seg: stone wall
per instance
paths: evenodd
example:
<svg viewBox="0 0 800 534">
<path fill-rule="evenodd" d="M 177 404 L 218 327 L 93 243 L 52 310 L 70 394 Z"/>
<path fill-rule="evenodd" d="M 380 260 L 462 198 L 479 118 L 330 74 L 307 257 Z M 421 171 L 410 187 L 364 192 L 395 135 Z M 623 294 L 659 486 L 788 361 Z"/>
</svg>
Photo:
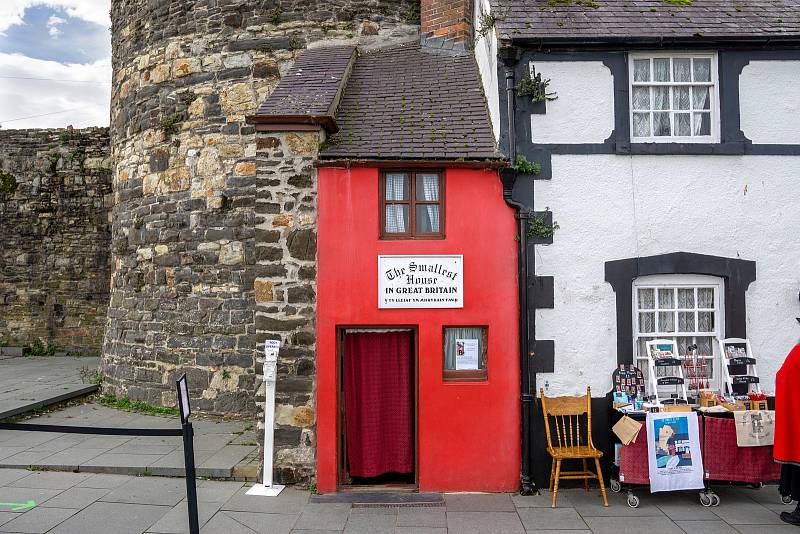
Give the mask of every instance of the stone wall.
<svg viewBox="0 0 800 534">
<path fill-rule="evenodd" d="M 255 323 L 258 342 L 277 338 L 283 342 L 279 356 L 276 389 L 275 428 L 276 478 L 283 483 L 308 482 L 314 475 L 315 422 L 314 385 L 315 372 L 316 234 L 316 171 L 314 164 L 323 135 L 319 132 L 258 133 L 257 145 L 258 179 L 256 211 L 261 215 L 256 230 L 256 254 L 260 276 L 255 281 L 256 315 Z M 259 429 L 263 429 L 263 353 L 259 351 L 257 372 L 261 386 L 256 397 L 259 407 Z"/>
<path fill-rule="evenodd" d="M 278 334 L 286 341 L 278 381 L 284 404 L 297 402 L 300 413 L 313 403 L 313 299 L 314 187 L 309 155 L 304 155 L 301 171 L 289 159 L 289 136 L 276 136 L 278 147 L 258 147 L 254 128 L 245 122 L 304 48 L 354 42 L 371 47 L 418 39 L 418 0 L 264 0 L 255 2 L 238 0 L 115 0 L 112 4 L 113 83 L 111 128 L 115 195 L 111 297 L 103 352 L 106 391 L 156 403 L 175 405 L 173 378 L 186 371 L 195 409 L 208 412 L 255 415 L 261 368 L 255 361 L 257 342 Z M 283 480 L 307 481 L 313 469 L 313 449 L 308 448 L 305 457 L 280 472 Z M 313 427 L 313 407 L 309 423 L 280 429 L 283 442 L 308 447 L 314 438 L 295 429 Z M 272 161 L 258 163 L 259 169 L 275 165 L 279 178 L 257 176 L 257 152 L 267 150 Z M 275 305 L 255 306 L 266 296 L 281 301 Z M 291 249 L 307 247 L 301 258 L 291 258 Z"/>
<path fill-rule="evenodd" d="M 110 265 L 110 227 L 111 181 L 109 137 L 107 128 L 91 128 L 82 130 L 64 129 L 32 130 L 0 130 L 0 341 L 12 345 L 29 345 L 37 339 L 61 349 L 89 354 L 99 354 L 101 346 L 109 293 Z"/>
</svg>

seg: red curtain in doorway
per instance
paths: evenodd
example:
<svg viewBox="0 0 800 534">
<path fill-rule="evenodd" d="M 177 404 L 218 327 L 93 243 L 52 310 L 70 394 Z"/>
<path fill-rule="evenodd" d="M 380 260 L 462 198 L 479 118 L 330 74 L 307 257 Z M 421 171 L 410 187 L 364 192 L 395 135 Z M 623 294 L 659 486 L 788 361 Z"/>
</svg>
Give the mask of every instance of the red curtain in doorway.
<svg viewBox="0 0 800 534">
<path fill-rule="evenodd" d="M 346 445 L 350 476 L 359 477 L 374 477 L 386 473 L 413 473 L 414 467 L 411 332 L 365 332 L 347 334 L 345 339 L 344 380 Z"/>
</svg>

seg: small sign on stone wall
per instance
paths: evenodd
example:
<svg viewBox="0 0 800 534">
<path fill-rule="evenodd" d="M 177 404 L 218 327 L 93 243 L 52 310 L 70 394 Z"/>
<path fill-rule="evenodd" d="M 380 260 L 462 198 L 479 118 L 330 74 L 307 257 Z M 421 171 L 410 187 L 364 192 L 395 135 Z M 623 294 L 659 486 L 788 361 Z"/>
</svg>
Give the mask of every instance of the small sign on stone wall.
<svg viewBox="0 0 800 534">
<path fill-rule="evenodd" d="M 383 309 L 410 308 L 463 308 L 463 255 L 429 255 L 421 256 L 399 255 L 380 255 L 378 259 L 378 308 Z"/>
</svg>

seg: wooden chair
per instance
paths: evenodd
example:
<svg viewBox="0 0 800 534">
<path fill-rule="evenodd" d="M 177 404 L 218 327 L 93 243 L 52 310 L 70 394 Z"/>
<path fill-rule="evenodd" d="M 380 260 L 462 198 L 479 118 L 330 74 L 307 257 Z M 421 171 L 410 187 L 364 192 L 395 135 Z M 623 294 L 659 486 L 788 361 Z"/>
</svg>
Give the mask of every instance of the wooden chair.
<svg viewBox="0 0 800 534">
<path fill-rule="evenodd" d="M 543 389 L 540 391 L 548 445 L 547 450 L 553 460 L 550 481 L 550 490 L 552 494 L 552 508 L 556 508 L 559 480 L 564 479 L 584 479 L 584 489 L 588 492 L 588 479 L 597 479 L 600 485 L 604 506 L 608 506 L 608 502 L 599 460 L 604 454 L 593 446 L 591 434 L 591 390 L 587 386 L 587 395 L 579 397 L 545 397 Z M 561 471 L 562 460 L 581 459 L 583 467 L 581 471 Z M 594 459 L 596 472 L 589 471 L 587 464 L 588 459 Z M 555 437 L 551 432 L 551 417 L 555 427 Z"/>
</svg>

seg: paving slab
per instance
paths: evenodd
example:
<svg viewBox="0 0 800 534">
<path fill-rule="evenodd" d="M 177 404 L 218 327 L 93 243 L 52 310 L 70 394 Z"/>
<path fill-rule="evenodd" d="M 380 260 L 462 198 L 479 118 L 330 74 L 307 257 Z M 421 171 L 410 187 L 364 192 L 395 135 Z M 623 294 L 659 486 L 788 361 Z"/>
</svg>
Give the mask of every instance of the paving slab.
<svg viewBox="0 0 800 534">
<path fill-rule="evenodd" d="M 255 534 L 253 530 L 229 516 L 227 512 L 218 512 L 214 517 L 205 524 L 200 530 L 200 534 Z"/>
<path fill-rule="evenodd" d="M 52 529 L 49 534 L 110 534 L 140 534 L 146 531 L 170 510 L 170 506 L 157 506 L 151 505 L 95 502 Z"/>
<path fill-rule="evenodd" d="M 677 525 L 666 517 L 649 517 L 645 519 L 632 517 L 587 517 L 585 520 L 591 531 L 595 534 L 684 534 L 684 531 Z"/>
<path fill-rule="evenodd" d="M 528 531 L 547 529 L 566 529 L 579 530 L 586 529 L 587 525 L 577 511 L 571 508 L 554 509 L 536 508 L 519 508 L 518 513 L 524 527 Z"/>
<path fill-rule="evenodd" d="M 296 529 L 318 529 L 343 530 L 348 521 L 351 505 L 342 503 L 310 503 L 305 506 L 295 526 Z"/>
<path fill-rule="evenodd" d="M 138 477 L 130 480 L 124 484 L 112 490 L 100 499 L 104 502 L 148 504 L 174 506 L 184 498 L 186 493 L 185 480 L 176 478 L 152 477 Z"/>
<path fill-rule="evenodd" d="M 728 523 L 735 526 L 742 525 L 775 525 L 785 524 L 780 519 L 779 514 L 754 502 L 747 503 L 739 502 L 727 502 L 723 499 L 720 506 L 712 508 L 713 513 Z"/>
<path fill-rule="evenodd" d="M 517 514 L 510 512 L 487 512 L 469 511 L 453 512 L 447 511 L 447 521 L 448 533 L 453 534 L 475 534 L 479 532 L 483 532 L 495 534 L 525 534 L 525 530 Z"/>
<path fill-rule="evenodd" d="M 292 529 L 292 525 L 297 521 L 298 516 L 294 515 L 280 514 L 263 514 L 248 512 L 237 512 L 227 511 L 225 514 L 246 527 L 259 534 L 289 534 Z"/>
<path fill-rule="evenodd" d="M 80 375 L 82 368 L 95 369 L 99 366 L 99 358 L 80 357 L 16 357 L 18 358 L 3 359 L 0 366 L 0 420 L 32 411 L 35 409 L 94 393 L 99 389 L 97 385 L 83 383 Z"/>
<path fill-rule="evenodd" d="M 108 493 L 109 489 L 86 488 L 80 487 L 74 487 L 46 501 L 39 506 L 45 507 L 84 509 Z"/>
<path fill-rule="evenodd" d="M 246 495 L 246 491 L 251 487 L 248 484 L 239 490 L 220 508 L 225 511 L 248 511 L 266 513 L 274 513 L 301 514 L 309 499 L 309 495 L 308 491 L 291 487 L 284 489 L 277 497 L 271 498 L 267 498 L 256 496 Z"/>
<path fill-rule="evenodd" d="M 182 438 L 178 436 L 161 437 L 66 434 L 30 431 L 0 431 L 0 468 L 23 468 L 32 467 L 50 470 L 135 475 L 183 476 L 185 471 Z M 195 429 L 195 461 L 197 476 L 214 478 L 255 477 L 255 473 L 248 470 L 250 458 L 259 448 L 253 445 L 234 444 L 249 425 L 243 421 L 197 419 Z M 179 418 L 146 415 L 117 410 L 93 402 L 82 405 L 73 406 L 30 419 L 25 423 L 118 428 L 179 428 Z"/>
<path fill-rule="evenodd" d="M 14 487 L 52 489 L 68 489 L 89 478 L 92 475 L 81 473 L 53 472 L 29 472 L 28 476 L 19 479 L 9 484 L 9 486 Z"/>
<path fill-rule="evenodd" d="M 465 494 L 455 493 L 455 494 L 445 494 L 445 500 L 447 511 L 484 511 L 489 512 L 514 511 L 515 509 L 513 502 L 508 494 Z"/>
<path fill-rule="evenodd" d="M 738 534 L 738 531 L 733 527 L 722 521 L 676 521 L 677 525 L 686 532 L 692 534 Z"/>
<path fill-rule="evenodd" d="M 441 528 L 447 526 L 445 508 L 407 507 L 397 509 L 397 527 L 422 527 Z"/>
<path fill-rule="evenodd" d="M 37 507 L 0 526 L 0 532 L 40 534 L 46 533 L 79 511 L 77 509 L 55 508 L 49 508 Z"/>
<path fill-rule="evenodd" d="M 393 534 L 396 526 L 396 515 L 366 514 L 350 514 L 343 532 L 347 534 Z M 333 526 L 326 526 L 326 528 L 333 528 Z"/>
<path fill-rule="evenodd" d="M 155 533 L 172 534 L 188 534 L 189 530 L 188 521 L 188 513 L 186 501 L 182 501 L 174 507 L 156 522 L 153 526 L 149 527 L 149 532 Z M 198 504 L 198 522 L 201 527 L 207 523 L 218 511 L 222 503 L 214 503 L 202 502 Z"/>
</svg>

